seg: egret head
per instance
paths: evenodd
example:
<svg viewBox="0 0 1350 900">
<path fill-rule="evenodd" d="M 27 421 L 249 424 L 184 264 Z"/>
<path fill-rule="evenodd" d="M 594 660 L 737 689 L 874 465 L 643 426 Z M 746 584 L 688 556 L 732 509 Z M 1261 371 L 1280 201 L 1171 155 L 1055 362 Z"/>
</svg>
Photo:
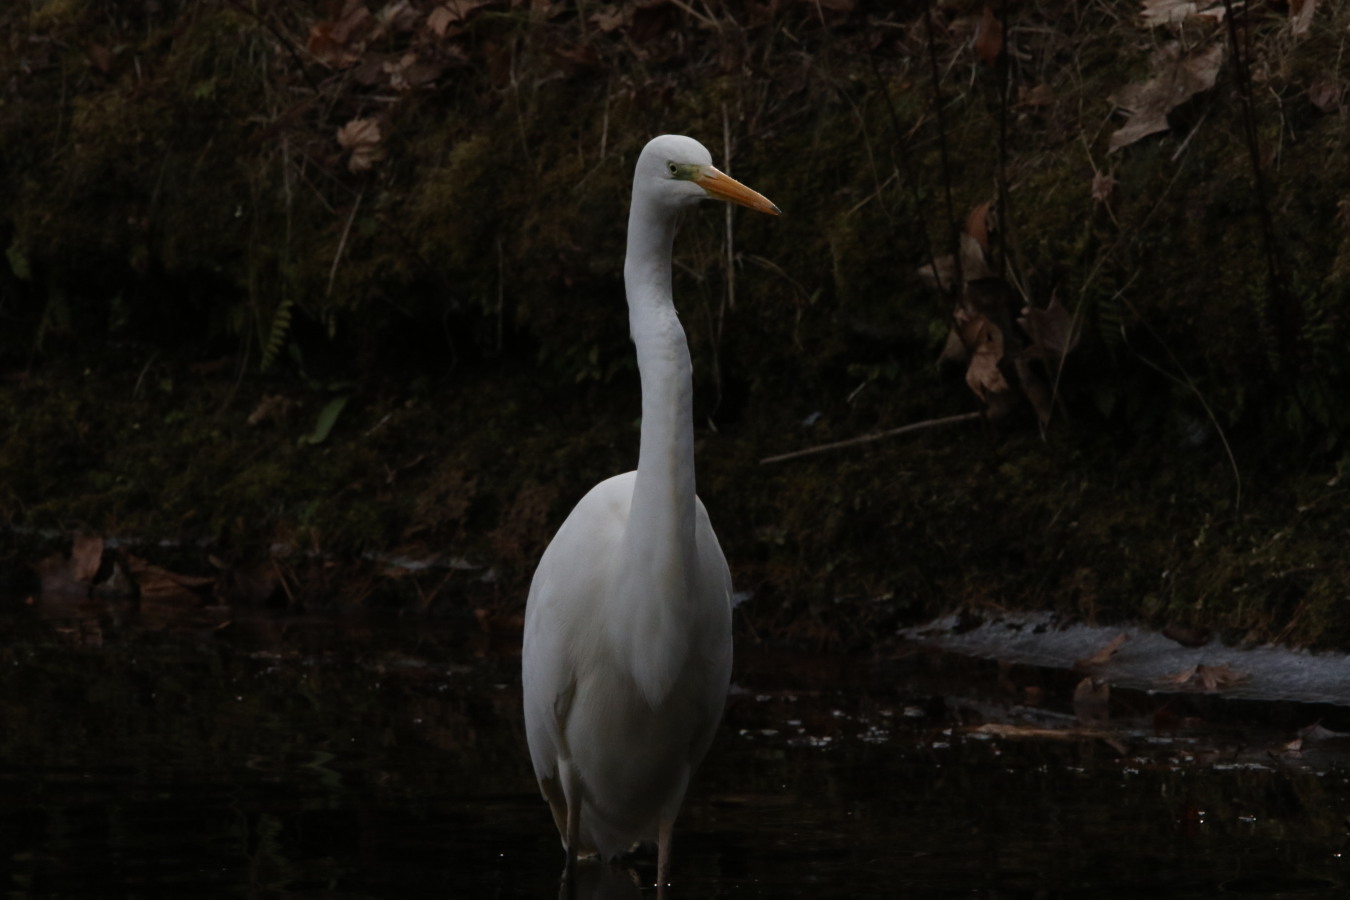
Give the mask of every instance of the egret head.
<svg viewBox="0 0 1350 900">
<path fill-rule="evenodd" d="M 661 205 L 677 208 L 694 204 L 703 199 L 712 198 L 739 204 L 761 212 L 777 215 L 780 210 L 765 197 L 721 172 L 712 165 L 711 153 L 700 143 L 689 137 L 678 135 L 662 135 L 650 140 L 641 153 L 635 170 L 634 187 L 635 196 L 640 192 Z"/>
</svg>

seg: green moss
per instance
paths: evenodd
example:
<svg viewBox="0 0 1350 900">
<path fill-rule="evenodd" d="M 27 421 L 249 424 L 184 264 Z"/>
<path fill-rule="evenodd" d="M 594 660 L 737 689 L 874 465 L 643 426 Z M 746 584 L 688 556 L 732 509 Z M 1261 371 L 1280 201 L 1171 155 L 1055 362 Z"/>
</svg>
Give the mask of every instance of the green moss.
<svg viewBox="0 0 1350 900">
<path fill-rule="evenodd" d="M 500 603 L 518 604 L 534 556 L 574 501 L 597 480 L 634 464 L 639 409 L 621 275 L 631 163 L 649 135 L 674 130 L 699 136 L 735 173 L 781 205 L 782 218 L 735 213 L 735 306 L 730 305 L 722 210 L 693 211 L 677 244 L 676 296 L 695 359 L 700 488 L 751 603 L 740 608 L 760 633 L 842 644 L 877 642 L 895 624 L 955 606 L 1048 608 L 1083 618 L 1186 622 L 1238 638 L 1347 643 L 1350 624 L 1336 603 L 1346 517 L 1330 486 L 1350 425 L 1334 388 L 1345 381 L 1350 243 L 1340 225 L 1350 182 L 1346 116 L 1316 111 L 1308 87 L 1336 65 L 1338 11 L 1300 44 L 1282 40 L 1275 17 L 1253 25 L 1271 87 L 1257 96 L 1257 133 L 1293 311 L 1273 302 L 1241 107 L 1227 80 L 1174 113 L 1172 130 L 1108 155 L 1109 95 L 1148 74 L 1152 33 L 1104 7 L 1019 9 L 1016 84 L 1049 92 L 1002 109 L 997 73 L 972 57 L 958 23 L 937 33 L 942 86 L 933 90 L 923 29 L 875 8 L 821 22 L 810 3 L 773 7 L 767 21 L 691 43 L 664 31 L 636 50 L 625 34 L 586 28 L 569 12 L 534 22 L 522 11 L 480 10 L 456 37 L 424 42 L 415 28 L 383 34 L 363 67 L 327 68 L 301 53 L 314 11 L 281 3 L 262 24 L 234 5 L 167 4 L 124 20 L 61 1 L 0 24 L 22 57 L 0 61 L 0 181 L 0 241 L 22 265 L 0 267 L 0 520 L 207 543 L 234 559 L 276 544 L 349 556 L 393 548 L 464 552 L 498 567 Z M 951 301 L 918 282 L 914 269 L 948 249 L 955 219 L 999 194 L 1001 171 L 1008 180 L 993 244 L 1024 302 L 1042 307 L 1054 296 L 1085 323 L 1045 439 L 1028 423 L 965 425 L 766 467 L 760 457 L 978 407 L 965 385 L 932 369 Z M 352 173 L 335 133 L 352 118 L 378 116 L 388 157 L 369 172 Z M 381 73 L 406 53 L 444 67 L 433 81 L 398 89 Z M 324 445 L 300 446 L 336 384 L 351 399 Z M 1298 360 L 1289 365 L 1271 330 L 1281 314 L 1295 317 Z M 267 396 L 284 398 L 275 416 L 246 424 Z M 1118 179 L 1107 200 L 1092 197 L 1097 171 Z M 976 6 L 942 8 L 949 21 Z"/>
</svg>

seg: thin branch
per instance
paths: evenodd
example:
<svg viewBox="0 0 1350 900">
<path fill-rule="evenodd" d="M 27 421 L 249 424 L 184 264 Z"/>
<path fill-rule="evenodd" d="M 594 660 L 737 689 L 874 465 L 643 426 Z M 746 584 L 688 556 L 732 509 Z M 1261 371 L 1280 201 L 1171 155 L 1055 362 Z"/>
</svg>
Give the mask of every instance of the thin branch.
<svg viewBox="0 0 1350 900">
<path fill-rule="evenodd" d="M 1290 298 L 1269 203 L 1256 127 L 1254 104 L 1249 63 L 1251 26 L 1248 20 L 1248 5 L 1242 4 L 1244 32 L 1247 36 L 1246 47 L 1239 39 L 1233 0 L 1223 0 L 1228 35 L 1232 51 L 1241 102 L 1245 135 L 1252 168 L 1254 187 L 1267 265 L 1267 320 L 1275 331 L 1275 370 L 1286 370 L 1299 364 L 1295 346 L 1297 331 L 1295 319 L 1297 311 Z"/>
<path fill-rule="evenodd" d="M 984 412 L 970 412 L 911 424 L 882 432 L 866 435 L 832 443 L 807 448 L 761 459 L 761 464 L 774 463 L 835 450 L 941 426 L 983 418 Z"/>
<path fill-rule="evenodd" d="M 934 31 L 934 11 L 932 0 L 925 0 L 925 30 L 934 94 L 934 108 L 937 126 L 939 147 L 954 269 L 953 285 L 964 285 L 960 254 L 960 223 L 956 217 L 952 192 L 952 175 L 943 110 L 943 100 L 941 90 L 941 74 L 939 69 Z"/>
<path fill-rule="evenodd" d="M 725 300 L 727 308 L 734 310 L 736 303 L 734 257 L 733 204 L 727 203 L 725 207 L 726 288 Z M 724 143 L 724 164 L 726 173 L 732 176 L 732 147 L 728 111 L 724 101 L 721 108 Z M 719 313 L 719 330 L 721 316 Z"/>
<path fill-rule="evenodd" d="M 909 187 L 916 214 L 921 214 L 923 202 L 919 184 L 919 177 L 910 156 L 906 153 L 904 148 L 905 138 L 901 127 L 900 120 L 888 87 L 882 76 L 873 51 L 869 53 L 868 58 L 875 81 L 880 89 L 888 111 L 894 137 L 892 152 L 893 171 L 897 168 L 902 168 Z M 941 279 L 937 268 L 936 257 L 925 220 L 919 230 L 922 239 L 925 258 L 933 274 L 935 283 L 941 284 Z M 884 182 L 878 189 L 878 195 L 885 186 Z M 850 214 L 863 204 L 860 203 Z M 896 167 L 897 158 L 901 164 Z"/>
<path fill-rule="evenodd" d="M 361 205 L 364 195 L 364 188 L 358 195 L 343 230 L 338 247 L 331 266 L 325 297 L 331 296 L 337 271 L 345 249 L 352 225 Z"/>
<path fill-rule="evenodd" d="M 1235 494 L 1234 509 L 1240 509 L 1242 494 L 1242 476 L 1236 457 L 1228 440 L 1224 429 L 1217 416 L 1194 380 L 1173 352 L 1170 347 L 1142 317 L 1125 294 L 1121 293 L 1120 298 L 1154 335 L 1160 346 L 1180 373 L 1180 376 L 1168 371 L 1150 359 L 1130 344 L 1128 336 L 1123 328 L 1121 330 L 1122 338 L 1140 361 L 1153 370 L 1174 383 L 1189 390 L 1196 398 L 1215 429 L 1222 444 L 1235 480 Z"/>
</svg>

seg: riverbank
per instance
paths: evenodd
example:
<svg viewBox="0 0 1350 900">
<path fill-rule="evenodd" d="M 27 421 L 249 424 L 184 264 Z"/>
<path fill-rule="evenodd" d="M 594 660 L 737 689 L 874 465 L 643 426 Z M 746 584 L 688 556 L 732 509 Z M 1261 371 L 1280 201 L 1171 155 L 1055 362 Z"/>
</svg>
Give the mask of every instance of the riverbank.
<svg viewBox="0 0 1350 900">
<path fill-rule="evenodd" d="M 637 150 L 656 132 L 687 131 L 707 143 L 718 163 L 780 204 L 778 219 L 698 209 L 680 233 L 674 289 L 693 352 L 698 485 L 732 566 L 744 639 L 822 649 L 883 648 L 900 628 L 950 612 L 1054 611 L 1062 620 L 1210 631 L 1229 643 L 1350 648 L 1350 504 L 1346 503 L 1350 318 L 1350 128 L 1340 50 L 1350 8 L 1244 7 L 1232 30 L 1213 10 L 1185 17 L 1061 3 L 1006 9 L 951 2 L 926 11 L 879 3 L 623 4 L 581 12 L 563 3 L 163 3 L 126 13 L 66 0 L 0 16 L 0 38 L 16 49 L 0 66 L 0 512 L 0 563 L 13 600 L 68 592 L 142 603 L 163 593 L 176 608 L 390 609 L 460 618 L 467 627 L 514 635 L 531 571 L 554 529 L 590 485 L 635 464 L 639 397 L 620 280 L 628 186 Z M 772 462 L 766 459 L 962 416 L 961 421 Z"/>
</svg>

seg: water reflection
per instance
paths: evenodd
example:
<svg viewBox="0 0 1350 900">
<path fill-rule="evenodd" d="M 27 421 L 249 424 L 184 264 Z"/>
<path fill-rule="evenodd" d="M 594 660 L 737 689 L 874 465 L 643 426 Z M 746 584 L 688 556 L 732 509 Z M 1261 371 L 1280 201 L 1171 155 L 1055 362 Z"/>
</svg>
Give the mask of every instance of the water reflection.
<svg viewBox="0 0 1350 900">
<path fill-rule="evenodd" d="M 130 614 L 77 606 L 71 618 L 43 618 L 31 610 L 0 611 L 0 884 L 7 897 L 272 895 L 351 898 L 420 896 L 528 898 L 559 897 L 562 853 L 526 755 L 513 650 L 468 639 L 466 625 L 271 617 L 185 631 L 137 629 Z M 877 663 L 831 658 L 763 655 L 744 645 L 725 722 L 689 793 L 675 845 L 675 897 L 1149 897 L 1187 899 L 1223 894 L 1318 899 L 1345 896 L 1350 848 L 1350 751 L 1335 710 L 1221 706 L 1211 698 L 1166 698 L 1112 691 L 1105 716 L 1074 718 L 1074 680 L 1027 669 L 917 655 Z M 653 864 L 639 857 L 636 880 L 622 867 L 584 866 L 581 897 L 652 897 Z"/>
<path fill-rule="evenodd" d="M 604 863 L 597 859 L 578 860 L 574 889 L 560 881 L 558 900 L 636 900 L 643 896 L 640 877 L 635 871 L 624 869 L 618 866 Z M 664 897 L 664 892 L 651 891 L 655 896 Z"/>
</svg>

